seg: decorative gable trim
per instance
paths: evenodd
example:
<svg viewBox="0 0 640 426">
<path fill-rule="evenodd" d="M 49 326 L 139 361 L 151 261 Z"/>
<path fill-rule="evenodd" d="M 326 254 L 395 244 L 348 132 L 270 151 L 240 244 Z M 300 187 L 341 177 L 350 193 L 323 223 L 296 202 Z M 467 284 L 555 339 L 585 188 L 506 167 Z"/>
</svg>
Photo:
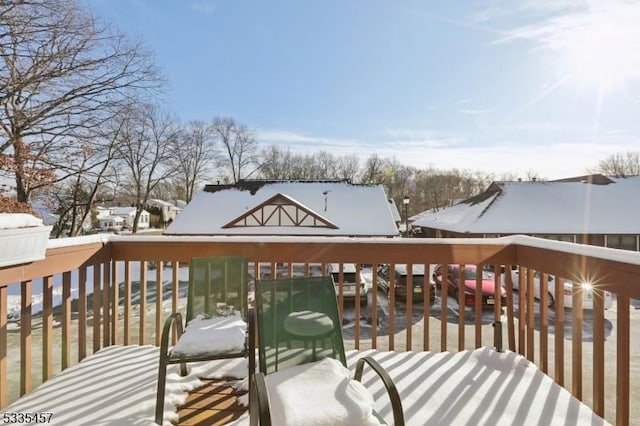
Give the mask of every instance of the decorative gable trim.
<svg viewBox="0 0 640 426">
<path fill-rule="evenodd" d="M 291 198 L 283 194 L 279 193 L 272 197 L 241 216 L 233 220 L 222 227 L 223 228 L 254 227 L 300 227 L 321 228 L 338 229 L 338 227 L 325 218 Z"/>
</svg>

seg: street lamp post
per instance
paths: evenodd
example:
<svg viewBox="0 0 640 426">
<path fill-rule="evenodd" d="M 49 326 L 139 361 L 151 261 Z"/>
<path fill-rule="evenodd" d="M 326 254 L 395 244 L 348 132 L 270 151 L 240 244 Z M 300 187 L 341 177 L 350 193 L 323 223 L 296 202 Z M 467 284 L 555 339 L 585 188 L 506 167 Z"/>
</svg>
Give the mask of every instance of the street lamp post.
<svg viewBox="0 0 640 426">
<path fill-rule="evenodd" d="M 406 193 L 403 199 L 404 210 L 405 220 L 405 237 L 409 237 L 408 218 L 408 207 L 410 200 L 409 196 Z"/>
</svg>

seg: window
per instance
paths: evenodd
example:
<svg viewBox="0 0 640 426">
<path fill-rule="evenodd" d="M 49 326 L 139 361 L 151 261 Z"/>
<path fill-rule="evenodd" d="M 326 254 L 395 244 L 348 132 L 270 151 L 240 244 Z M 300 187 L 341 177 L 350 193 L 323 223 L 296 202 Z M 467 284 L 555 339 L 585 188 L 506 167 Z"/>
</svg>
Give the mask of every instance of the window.
<svg viewBox="0 0 640 426">
<path fill-rule="evenodd" d="M 633 251 L 637 251 L 637 235 L 607 235 L 606 242 L 606 246 L 610 248 L 614 248 Z"/>
</svg>

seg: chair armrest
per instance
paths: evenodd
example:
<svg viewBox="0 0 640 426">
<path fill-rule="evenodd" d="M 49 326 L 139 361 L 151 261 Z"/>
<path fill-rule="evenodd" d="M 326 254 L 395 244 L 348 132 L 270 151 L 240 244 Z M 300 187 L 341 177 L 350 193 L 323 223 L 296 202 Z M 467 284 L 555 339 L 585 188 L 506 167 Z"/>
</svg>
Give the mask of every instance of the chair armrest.
<svg viewBox="0 0 640 426">
<path fill-rule="evenodd" d="M 251 383 L 249 394 L 249 412 L 250 426 L 271 426 L 271 421 L 270 414 L 268 393 L 263 373 L 258 372 L 254 374 Z"/>
<path fill-rule="evenodd" d="M 255 308 L 250 307 L 247 314 L 248 330 L 248 369 L 249 367 L 248 376 L 248 383 L 249 389 L 251 389 L 253 377 L 255 371 L 256 365 L 255 359 L 256 345 L 256 321 Z"/>
<path fill-rule="evenodd" d="M 383 367 L 376 361 L 372 358 L 370 356 L 361 358 L 357 361 L 354 379 L 361 382 L 365 362 L 377 373 L 377 375 L 381 378 L 390 398 L 393 412 L 394 422 L 395 426 L 404 426 L 404 417 L 401 400 L 399 394 L 395 385 L 391 378 Z"/>
<path fill-rule="evenodd" d="M 169 341 L 169 337 L 171 330 L 172 324 L 173 326 L 174 322 L 177 329 L 177 335 L 179 339 L 183 333 L 183 325 L 182 316 L 179 312 L 175 312 L 170 315 L 165 321 L 162 331 L 161 340 L 161 354 L 166 354 L 168 351 Z"/>
</svg>

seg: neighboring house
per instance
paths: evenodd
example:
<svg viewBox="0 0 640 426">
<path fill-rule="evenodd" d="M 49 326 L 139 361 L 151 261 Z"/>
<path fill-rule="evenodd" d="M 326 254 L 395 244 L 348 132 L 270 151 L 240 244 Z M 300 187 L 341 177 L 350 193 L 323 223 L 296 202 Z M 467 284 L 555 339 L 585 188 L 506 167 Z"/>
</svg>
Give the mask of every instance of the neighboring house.
<svg viewBox="0 0 640 426">
<path fill-rule="evenodd" d="M 164 231 L 164 235 L 284 235 L 325 236 L 376 236 L 393 237 L 399 234 L 385 191 L 381 185 L 355 185 L 345 181 L 272 181 L 248 180 L 229 185 L 208 185 L 196 195 L 171 225 Z"/>
<path fill-rule="evenodd" d="M 98 222 L 98 228 L 104 231 L 117 231 L 128 228 L 132 230 L 135 217 L 136 209 L 135 207 L 104 207 L 100 206 L 96 208 L 96 218 Z M 138 230 L 147 229 L 150 227 L 150 215 L 148 211 L 143 210 L 140 216 L 138 226 Z"/>
<path fill-rule="evenodd" d="M 182 208 L 180 208 L 170 202 L 165 201 L 158 199 L 151 199 L 147 201 L 147 206 L 157 208 L 161 211 L 162 216 L 161 219 L 165 224 L 173 221 L 176 217 L 182 210 Z"/>
<path fill-rule="evenodd" d="M 124 219 L 125 223 L 125 227 L 132 229 L 134 223 L 136 211 L 136 207 L 114 207 L 110 209 L 113 216 L 120 216 Z M 150 214 L 147 210 L 143 210 L 140 216 L 138 224 L 138 230 L 147 229 L 150 227 Z"/>
<path fill-rule="evenodd" d="M 599 175 L 589 175 L 555 181 L 505 182 L 494 182 L 482 193 L 448 208 L 420 213 L 413 222 L 413 226 L 422 227 L 422 237 L 491 237 L 515 234 L 523 234 L 550 239 L 588 244 L 636 251 L 640 249 L 640 177 L 616 178 Z"/>
<path fill-rule="evenodd" d="M 105 216 L 98 218 L 98 228 L 103 231 L 118 231 L 122 230 L 125 222 L 124 218 L 120 216 L 114 216 L 108 215 L 110 216 Z"/>
</svg>

